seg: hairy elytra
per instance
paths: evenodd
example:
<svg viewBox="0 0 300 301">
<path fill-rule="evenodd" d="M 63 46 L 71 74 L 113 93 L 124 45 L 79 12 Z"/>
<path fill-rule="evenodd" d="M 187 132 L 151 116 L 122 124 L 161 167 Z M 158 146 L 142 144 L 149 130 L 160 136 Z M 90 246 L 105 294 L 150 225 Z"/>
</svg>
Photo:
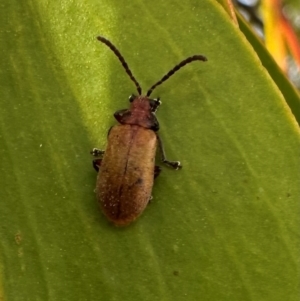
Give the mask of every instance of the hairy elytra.
<svg viewBox="0 0 300 301">
<path fill-rule="evenodd" d="M 114 126 L 109 130 L 107 147 L 105 151 L 94 148 L 90 153 L 97 158 L 93 160 L 93 166 L 98 172 L 96 184 L 96 196 L 102 210 L 106 217 L 117 226 L 126 226 L 135 220 L 144 210 L 150 200 L 154 179 L 160 172 L 160 167 L 155 165 L 156 148 L 158 147 L 161 154 L 161 159 L 164 164 L 172 168 L 177 170 L 181 168 L 180 162 L 167 160 L 162 142 L 158 134 L 159 124 L 155 114 L 158 108 L 161 103 L 159 98 L 151 99 L 150 96 L 154 89 L 165 81 L 182 67 L 194 61 L 207 61 L 206 57 L 202 55 L 194 55 L 187 58 L 178 64 L 166 74 L 160 80 L 150 87 L 145 96 L 143 96 L 141 87 L 133 75 L 124 58 L 116 47 L 109 40 L 99 35 L 97 39 L 110 48 L 120 61 L 126 72 L 134 83 L 138 92 L 138 96 L 132 95 L 129 97 L 130 105 L 129 109 L 125 109 L 115 112 L 114 116 L 120 124 Z"/>
</svg>

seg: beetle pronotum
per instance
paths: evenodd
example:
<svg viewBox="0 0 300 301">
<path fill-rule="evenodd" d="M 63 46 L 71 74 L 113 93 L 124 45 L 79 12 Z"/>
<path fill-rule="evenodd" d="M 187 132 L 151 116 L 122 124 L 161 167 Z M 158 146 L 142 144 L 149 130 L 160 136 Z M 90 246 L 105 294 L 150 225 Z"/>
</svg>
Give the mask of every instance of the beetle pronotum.
<svg viewBox="0 0 300 301">
<path fill-rule="evenodd" d="M 93 166 L 98 171 L 98 175 L 96 185 L 96 195 L 103 212 L 111 222 L 118 226 L 123 226 L 127 225 L 136 219 L 143 211 L 150 200 L 154 179 L 160 173 L 160 168 L 155 165 L 155 159 L 157 144 L 160 151 L 162 162 L 168 166 L 177 170 L 181 167 L 180 162 L 167 160 L 162 142 L 157 132 L 159 129 L 159 124 L 155 115 L 156 111 L 161 103 L 159 98 L 153 99 L 149 98 L 154 89 L 165 81 L 182 67 L 194 61 L 207 61 L 206 57 L 202 55 L 194 55 L 187 58 L 178 64 L 166 74 L 148 90 L 145 96 L 142 95 L 142 89 L 129 68 L 125 60 L 119 51 L 110 41 L 100 36 L 96 38 L 111 49 L 120 61 L 126 72 L 137 88 L 138 96 L 133 95 L 129 96 L 130 108 L 117 111 L 114 116 L 121 125 L 116 125 L 111 128 L 108 134 L 108 144 L 105 151 L 94 148 L 90 153 L 98 158 L 93 161 Z"/>
</svg>

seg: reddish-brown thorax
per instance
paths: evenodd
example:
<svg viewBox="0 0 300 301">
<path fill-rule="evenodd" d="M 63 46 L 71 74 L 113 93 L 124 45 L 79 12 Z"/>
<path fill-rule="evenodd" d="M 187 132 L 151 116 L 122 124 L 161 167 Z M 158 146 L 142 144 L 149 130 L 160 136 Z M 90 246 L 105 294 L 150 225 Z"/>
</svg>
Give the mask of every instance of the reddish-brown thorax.
<svg viewBox="0 0 300 301">
<path fill-rule="evenodd" d="M 130 107 L 131 108 L 117 111 L 114 115 L 118 122 L 122 124 L 138 125 L 139 126 L 156 131 L 159 129 L 158 121 L 157 120 L 155 114 L 151 105 L 152 100 L 145 96 L 136 96 L 131 103 Z"/>
</svg>

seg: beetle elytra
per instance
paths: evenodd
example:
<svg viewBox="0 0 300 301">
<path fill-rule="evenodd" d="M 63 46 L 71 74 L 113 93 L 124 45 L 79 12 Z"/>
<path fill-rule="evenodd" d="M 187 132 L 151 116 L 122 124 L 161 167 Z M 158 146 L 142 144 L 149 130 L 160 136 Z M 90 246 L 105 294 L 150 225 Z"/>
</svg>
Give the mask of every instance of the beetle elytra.
<svg viewBox="0 0 300 301">
<path fill-rule="evenodd" d="M 142 95 L 142 89 L 129 68 L 125 60 L 119 51 L 110 41 L 100 36 L 96 38 L 111 49 L 120 61 L 126 72 L 134 83 L 138 92 L 138 96 L 133 95 L 129 96 L 130 108 L 117 111 L 114 116 L 120 124 L 112 127 L 108 134 L 108 144 L 105 151 L 94 148 L 91 152 L 92 155 L 99 158 L 93 160 L 93 166 L 98 172 L 96 187 L 96 195 L 103 212 L 109 220 L 118 226 L 124 226 L 129 224 L 137 218 L 144 210 L 150 200 L 154 179 L 160 173 L 160 168 L 155 165 L 156 147 L 160 150 L 162 162 L 173 169 L 181 169 L 180 161 L 171 161 L 167 160 L 162 142 L 158 134 L 159 126 L 155 113 L 161 103 L 159 98 L 151 99 L 150 96 L 154 89 L 165 81 L 182 67 L 194 61 L 207 61 L 206 57 L 202 55 L 194 55 L 187 58 L 178 64 L 166 74 L 148 90 L 145 96 Z"/>
</svg>

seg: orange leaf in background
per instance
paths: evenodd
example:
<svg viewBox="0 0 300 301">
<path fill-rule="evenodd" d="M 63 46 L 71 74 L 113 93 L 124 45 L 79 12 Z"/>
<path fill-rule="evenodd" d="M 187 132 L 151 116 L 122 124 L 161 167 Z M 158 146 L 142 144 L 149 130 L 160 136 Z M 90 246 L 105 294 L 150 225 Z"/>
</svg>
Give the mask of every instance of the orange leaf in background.
<svg viewBox="0 0 300 301">
<path fill-rule="evenodd" d="M 285 40 L 288 47 L 291 53 L 299 68 L 300 68 L 300 45 L 296 35 L 292 27 L 286 18 L 282 15 L 281 24 L 282 29 Z"/>
<path fill-rule="evenodd" d="M 274 58 L 282 70 L 286 72 L 286 59 L 290 51 L 291 54 L 299 67 L 300 67 L 300 45 L 296 35 L 292 27 L 289 22 L 285 17 L 282 12 L 282 4 L 281 0 L 263 0 L 262 5 L 262 10 L 264 18 L 265 36 L 265 43 L 267 48 Z"/>
<path fill-rule="evenodd" d="M 265 44 L 267 48 L 272 55 L 275 60 L 282 70 L 286 71 L 286 61 L 287 51 L 285 46 L 284 39 L 281 27 L 281 0 L 262 0 L 262 10 L 264 21 Z"/>
</svg>

